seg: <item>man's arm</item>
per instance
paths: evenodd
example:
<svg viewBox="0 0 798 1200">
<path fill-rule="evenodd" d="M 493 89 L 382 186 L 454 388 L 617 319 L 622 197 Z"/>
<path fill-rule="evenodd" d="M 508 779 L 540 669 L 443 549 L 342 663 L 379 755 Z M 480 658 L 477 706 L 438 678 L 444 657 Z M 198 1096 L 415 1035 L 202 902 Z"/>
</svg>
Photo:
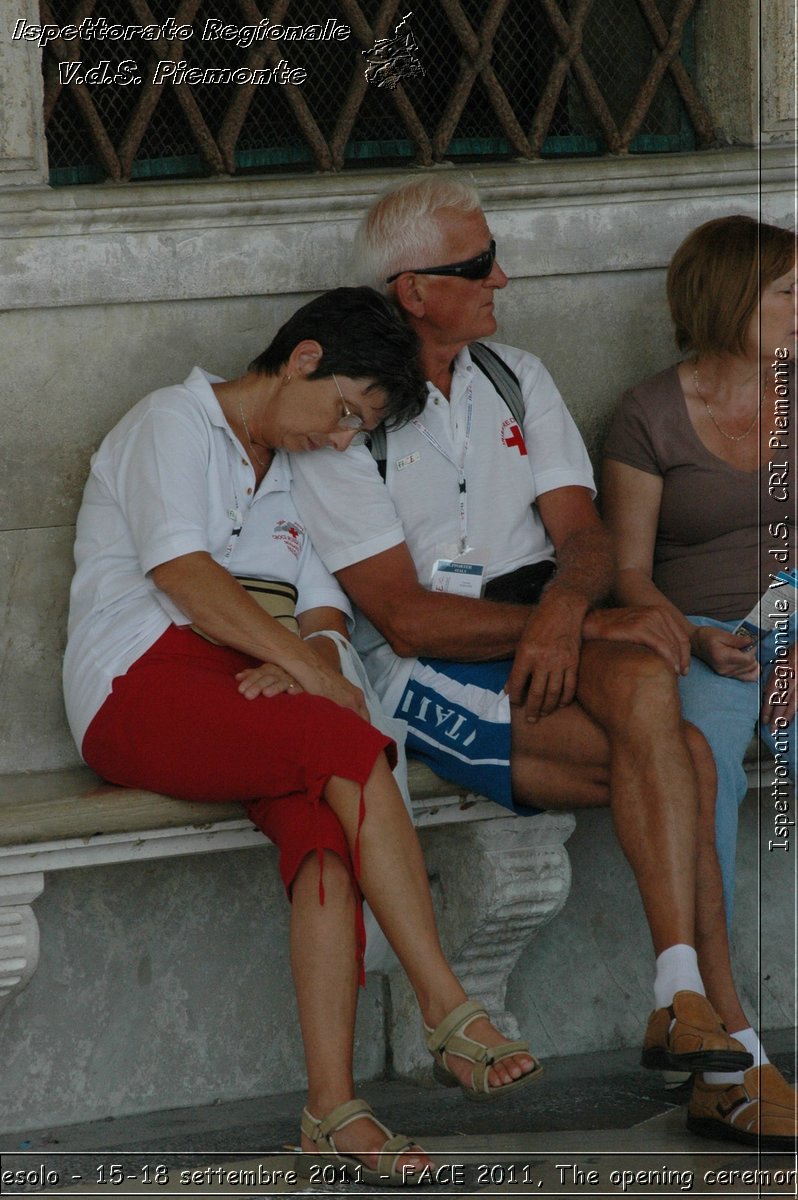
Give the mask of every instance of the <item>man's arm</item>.
<svg viewBox="0 0 798 1200">
<path fill-rule="evenodd" d="M 507 687 L 512 704 L 526 704 L 527 719 L 532 721 L 570 703 L 575 695 L 584 623 L 589 610 L 606 596 L 612 582 L 613 562 L 609 538 L 594 507 L 589 490 L 581 487 L 564 487 L 542 494 L 535 503 L 557 554 L 557 572 L 528 619 L 517 648 Z"/>
<path fill-rule="evenodd" d="M 526 703 L 526 718 L 532 721 L 570 703 L 575 696 L 582 639 L 600 639 L 635 642 L 662 654 L 678 674 L 689 666 L 689 640 L 660 610 L 648 608 L 598 609 L 613 584 L 614 562 L 610 538 L 596 511 L 590 493 L 583 487 L 564 487 L 539 496 L 537 507 L 557 553 L 558 570 L 526 624 L 507 685 L 512 704 Z"/>
<path fill-rule="evenodd" d="M 430 591 L 420 585 L 406 542 L 338 571 L 337 578 L 351 598 L 388 641 L 395 653 L 401 657 L 426 656 L 466 661 L 483 661 L 513 656 L 531 610 L 530 606 L 500 603 Z"/>
</svg>

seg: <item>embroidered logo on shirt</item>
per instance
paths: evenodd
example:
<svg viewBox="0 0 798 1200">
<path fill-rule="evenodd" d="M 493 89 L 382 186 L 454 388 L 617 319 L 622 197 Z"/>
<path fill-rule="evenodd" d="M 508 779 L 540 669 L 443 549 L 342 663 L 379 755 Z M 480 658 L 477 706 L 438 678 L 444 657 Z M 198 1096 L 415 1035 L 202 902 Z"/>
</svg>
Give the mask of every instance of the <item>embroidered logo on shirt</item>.
<svg viewBox="0 0 798 1200">
<path fill-rule="evenodd" d="M 516 421 L 512 418 L 509 418 L 503 422 L 501 430 L 501 438 L 503 445 L 509 448 L 514 447 L 518 449 L 521 456 L 527 456 L 527 450 L 523 435 Z"/>
<path fill-rule="evenodd" d="M 273 533 L 273 539 L 283 543 L 294 556 L 298 558 L 303 546 L 305 535 L 305 530 L 298 521 L 287 521 L 281 518 L 275 525 Z"/>
</svg>

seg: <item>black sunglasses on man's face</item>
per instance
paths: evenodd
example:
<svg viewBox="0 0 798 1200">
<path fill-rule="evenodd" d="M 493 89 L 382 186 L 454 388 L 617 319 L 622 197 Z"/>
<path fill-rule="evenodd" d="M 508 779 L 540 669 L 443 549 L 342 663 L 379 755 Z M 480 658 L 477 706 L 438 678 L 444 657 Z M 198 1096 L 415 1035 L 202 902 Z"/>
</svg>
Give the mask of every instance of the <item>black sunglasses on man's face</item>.
<svg viewBox="0 0 798 1200">
<path fill-rule="evenodd" d="M 457 263 L 417 269 L 404 269 L 393 274 L 386 279 L 386 283 L 390 284 L 402 274 L 407 273 L 446 276 L 457 276 L 471 280 L 477 280 L 487 278 L 493 267 L 496 255 L 496 245 L 495 240 L 491 240 L 489 249 L 470 259 Z"/>
</svg>

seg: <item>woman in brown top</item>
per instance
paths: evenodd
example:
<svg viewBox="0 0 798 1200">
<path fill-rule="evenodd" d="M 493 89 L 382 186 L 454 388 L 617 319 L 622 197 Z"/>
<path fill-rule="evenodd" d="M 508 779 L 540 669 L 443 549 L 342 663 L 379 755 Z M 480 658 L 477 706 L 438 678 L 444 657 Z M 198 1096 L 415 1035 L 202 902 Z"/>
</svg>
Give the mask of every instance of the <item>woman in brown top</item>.
<svg viewBox="0 0 798 1200">
<path fill-rule="evenodd" d="M 716 838 L 728 918 L 732 910 L 738 808 L 747 788 L 742 761 L 758 716 L 762 735 L 776 755 L 776 770 L 788 814 L 789 773 L 795 778 L 795 617 L 783 607 L 790 588 L 775 577 L 796 567 L 794 522 L 796 443 L 793 362 L 796 332 L 796 244 L 794 234 L 741 215 L 710 221 L 692 232 L 678 249 L 668 270 L 667 291 L 679 349 L 689 357 L 624 394 L 605 448 L 604 513 L 615 538 L 618 560 L 617 598 L 622 604 L 659 606 L 691 638 L 692 664 L 680 683 L 684 716 L 702 731 L 712 747 L 718 771 Z M 794 1093 L 766 1060 L 754 1033 L 751 1045 L 736 1031 L 756 1062 L 735 1084 L 729 1076 L 696 1081 L 688 1123 L 698 1131 L 734 1136 L 783 1135 L 791 1145 L 795 1135 Z M 764 639 L 736 631 L 767 590 L 765 612 L 775 616 L 775 628 Z M 788 815 L 773 833 L 773 851 L 788 849 Z M 782 1117 L 773 1116 L 778 1103 L 787 1106 Z M 759 1088 L 767 1093 L 760 1110 Z"/>
</svg>

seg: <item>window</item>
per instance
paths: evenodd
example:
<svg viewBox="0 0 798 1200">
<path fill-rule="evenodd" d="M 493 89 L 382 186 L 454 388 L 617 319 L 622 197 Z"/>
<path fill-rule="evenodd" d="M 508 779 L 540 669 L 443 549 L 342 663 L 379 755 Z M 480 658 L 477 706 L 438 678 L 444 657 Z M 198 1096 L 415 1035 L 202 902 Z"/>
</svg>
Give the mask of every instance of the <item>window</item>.
<svg viewBox="0 0 798 1200">
<path fill-rule="evenodd" d="M 413 162 L 509 161 L 561 155 L 674 151 L 712 144 L 714 129 L 692 83 L 692 13 L 698 0 L 422 0 L 403 23 L 404 7 L 386 24 L 386 0 L 277 0 L 269 7 L 254 0 L 41 0 L 41 21 L 62 33 L 48 42 L 44 52 L 45 120 L 52 183 L 299 171 L 334 171 Z M 403 72 L 393 88 L 365 78 L 379 35 L 403 49 Z"/>
</svg>

